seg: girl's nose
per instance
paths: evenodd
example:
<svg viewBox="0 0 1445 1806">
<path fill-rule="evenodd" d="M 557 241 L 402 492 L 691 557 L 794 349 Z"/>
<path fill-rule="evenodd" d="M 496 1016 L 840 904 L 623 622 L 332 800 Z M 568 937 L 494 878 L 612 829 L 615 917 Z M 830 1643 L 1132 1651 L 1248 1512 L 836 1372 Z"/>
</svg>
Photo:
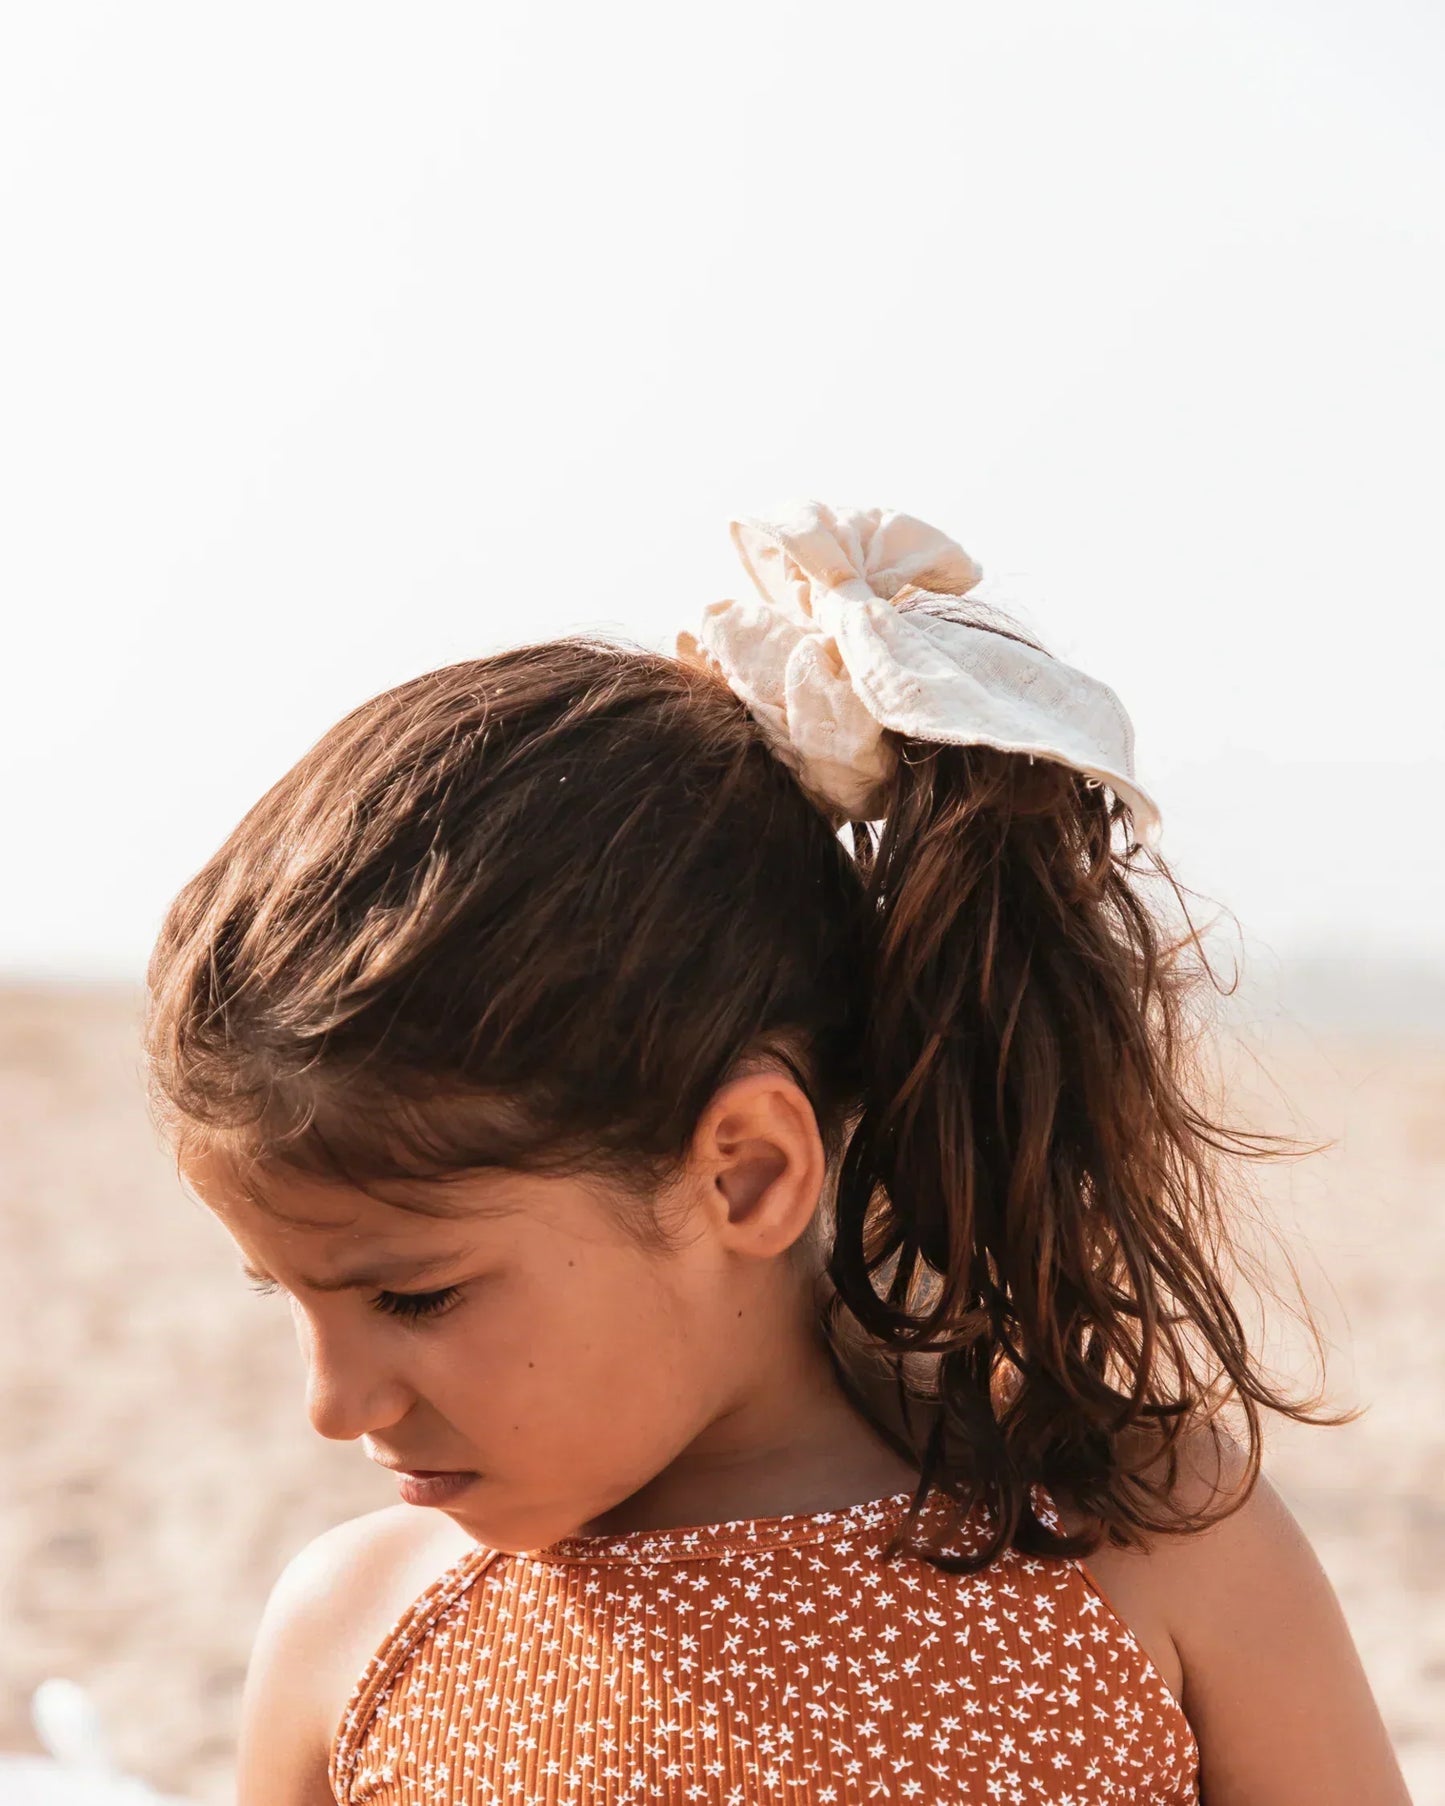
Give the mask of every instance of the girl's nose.
<svg viewBox="0 0 1445 1806">
<path fill-rule="evenodd" d="M 297 1324 L 307 1370 L 306 1409 L 315 1433 L 330 1440 L 353 1441 L 366 1434 L 383 1432 L 405 1415 L 414 1400 L 401 1377 L 390 1364 L 376 1357 L 364 1334 L 325 1332 Z"/>
</svg>

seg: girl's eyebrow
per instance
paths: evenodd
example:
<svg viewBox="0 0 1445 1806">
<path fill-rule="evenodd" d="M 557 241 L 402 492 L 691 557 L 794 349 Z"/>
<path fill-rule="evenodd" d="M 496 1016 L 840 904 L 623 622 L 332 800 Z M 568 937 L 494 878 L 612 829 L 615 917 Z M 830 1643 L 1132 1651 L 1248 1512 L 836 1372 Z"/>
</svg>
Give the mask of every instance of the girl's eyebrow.
<svg viewBox="0 0 1445 1806">
<path fill-rule="evenodd" d="M 303 1279 L 302 1283 L 309 1289 L 324 1293 L 332 1293 L 352 1289 L 386 1289 L 390 1282 L 425 1276 L 465 1258 L 467 1250 L 452 1250 L 406 1259 L 398 1259 L 356 1269 L 329 1279 Z M 254 1282 L 275 1283 L 268 1274 L 244 1263 L 240 1269 L 244 1277 Z"/>
</svg>

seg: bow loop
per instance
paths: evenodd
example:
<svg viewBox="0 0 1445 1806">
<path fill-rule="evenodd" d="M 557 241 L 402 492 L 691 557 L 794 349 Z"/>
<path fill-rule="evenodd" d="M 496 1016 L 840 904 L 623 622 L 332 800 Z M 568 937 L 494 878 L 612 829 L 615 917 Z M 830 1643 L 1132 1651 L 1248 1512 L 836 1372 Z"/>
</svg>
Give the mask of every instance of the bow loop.
<svg viewBox="0 0 1445 1806">
<path fill-rule="evenodd" d="M 736 518 L 729 526 L 736 549 L 761 601 L 717 601 L 704 608 L 699 633 L 678 633 L 677 656 L 721 675 L 761 724 L 773 749 L 834 822 L 880 819 L 898 762 L 895 735 L 952 744 L 980 744 L 1055 760 L 1110 785 L 1128 806 L 1145 845 L 1158 840 L 1158 806 L 1133 776 L 1133 725 L 1111 689 L 989 621 L 994 611 L 931 606 L 931 596 L 963 597 L 982 579 L 982 569 L 956 542 L 917 518 L 891 509 L 836 509 L 811 501 L 787 505 L 766 518 Z"/>
<path fill-rule="evenodd" d="M 836 509 L 811 501 L 790 506 L 767 518 L 742 517 L 730 523 L 731 536 L 742 562 L 763 599 L 816 620 L 818 603 L 829 598 L 849 602 L 891 601 L 906 586 L 963 595 L 982 578 L 982 570 L 956 542 L 917 518 L 890 509 Z"/>
</svg>

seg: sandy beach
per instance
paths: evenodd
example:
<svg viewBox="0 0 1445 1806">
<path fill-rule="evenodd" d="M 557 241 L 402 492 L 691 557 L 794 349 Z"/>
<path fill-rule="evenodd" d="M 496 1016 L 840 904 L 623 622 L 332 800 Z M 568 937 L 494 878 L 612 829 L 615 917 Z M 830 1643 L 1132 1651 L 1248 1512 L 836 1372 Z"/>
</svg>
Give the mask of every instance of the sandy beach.
<svg viewBox="0 0 1445 1806">
<path fill-rule="evenodd" d="M 92 1688 L 126 1768 L 203 1806 L 229 1802 L 235 1720 L 250 1640 L 271 1580 L 300 1544 L 338 1520 L 395 1500 L 394 1490 L 354 1447 L 322 1442 L 304 1419 L 301 1367 L 284 1301 L 248 1292 L 224 1234 L 180 1190 L 145 1118 L 140 1092 L 137 994 L 118 987 L 0 989 L 0 1248 L 11 1283 L 0 1326 L 7 1464 L 0 1504 L 0 1749 L 35 1751 L 28 1697 L 44 1677 L 64 1674 Z M 1309 1534 L 1339 1594 L 1420 1806 L 1445 1801 L 1445 1088 L 1445 1029 L 1311 1028 L 1278 1021 L 1229 1048 L 1233 1095 L 1259 1125 L 1336 1144 L 1326 1152 L 1267 1170 L 1262 1188 L 1330 1341 L 1329 1400 L 1369 1408 L 1347 1428 L 1307 1429 L 1271 1420 L 1265 1467 Z M 1276 1313 L 1265 1349 L 1276 1372 L 1311 1376 L 1297 1333 Z"/>
</svg>

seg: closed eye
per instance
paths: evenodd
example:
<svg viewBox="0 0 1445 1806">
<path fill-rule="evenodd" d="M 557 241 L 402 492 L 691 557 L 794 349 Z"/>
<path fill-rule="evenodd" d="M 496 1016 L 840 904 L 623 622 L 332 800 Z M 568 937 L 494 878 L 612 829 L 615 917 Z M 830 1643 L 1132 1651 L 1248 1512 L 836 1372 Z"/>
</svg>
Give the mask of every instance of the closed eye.
<svg viewBox="0 0 1445 1806">
<path fill-rule="evenodd" d="M 409 1322 L 417 1322 L 440 1316 L 453 1307 L 462 1294 L 459 1287 L 452 1286 L 433 1292 L 403 1293 L 384 1291 L 378 1293 L 369 1301 L 373 1309 Z M 249 1281 L 250 1288 L 259 1294 L 272 1295 L 281 1289 L 273 1280 Z"/>
</svg>

